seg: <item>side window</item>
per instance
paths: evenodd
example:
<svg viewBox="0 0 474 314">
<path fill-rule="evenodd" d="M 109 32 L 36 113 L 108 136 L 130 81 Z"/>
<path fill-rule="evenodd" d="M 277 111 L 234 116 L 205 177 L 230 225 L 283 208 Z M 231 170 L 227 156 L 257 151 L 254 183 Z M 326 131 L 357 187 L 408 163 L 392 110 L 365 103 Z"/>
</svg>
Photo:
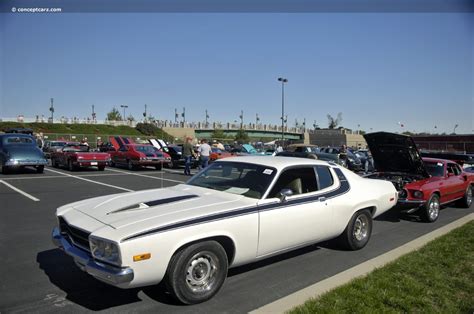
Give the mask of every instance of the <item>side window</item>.
<svg viewBox="0 0 474 314">
<path fill-rule="evenodd" d="M 462 171 L 459 165 L 455 164 L 457 165 L 454 165 L 454 169 L 455 175 L 459 175 L 463 172 Z"/>
<path fill-rule="evenodd" d="M 319 190 L 332 186 L 334 182 L 334 180 L 330 171 L 329 167 L 325 166 L 316 166 L 316 169 L 318 176 Z"/>
<path fill-rule="evenodd" d="M 123 146 L 121 147 L 120 147 L 119 151 L 124 152 L 125 152 L 127 151 L 127 147 Z"/>
<path fill-rule="evenodd" d="M 289 189 L 293 191 L 293 195 L 303 194 L 313 192 L 317 190 L 317 181 L 314 169 L 313 167 L 303 167 L 299 168 L 294 168 L 286 170 L 281 173 L 275 185 L 269 195 L 270 198 L 274 197 L 278 197 L 281 190 L 284 189 Z"/>
</svg>

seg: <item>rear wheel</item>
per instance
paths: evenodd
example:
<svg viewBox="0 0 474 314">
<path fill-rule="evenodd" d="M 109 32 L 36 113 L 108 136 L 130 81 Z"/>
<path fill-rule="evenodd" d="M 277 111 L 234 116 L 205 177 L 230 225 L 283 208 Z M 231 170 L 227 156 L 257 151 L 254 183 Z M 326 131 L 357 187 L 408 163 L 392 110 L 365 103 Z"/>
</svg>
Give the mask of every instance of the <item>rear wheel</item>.
<svg viewBox="0 0 474 314">
<path fill-rule="evenodd" d="M 131 160 L 128 160 L 127 165 L 128 170 L 135 170 L 135 166 L 133 164 Z"/>
<path fill-rule="evenodd" d="M 51 161 L 52 167 L 56 168 L 60 167 L 59 166 L 58 162 L 56 158 L 51 158 Z"/>
<path fill-rule="evenodd" d="M 9 169 L 8 168 L 7 166 L 0 165 L 2 175 L 3 174 L 7 174 Z"/>
<path fill-rule="evenodd" d="M 102 166 L 98 166 L 98 170 L 100 171 L 104 171 L 105 170 L 105 166 L 103 164 Z"/>
<path fill-rule="evenodd" d="M 370 238 L 372 230 L 372 216 L 369 210 L 362 210 L 355 213 L 352 217 L 343 233 L 340 235 L 339 239 L 343 247 L 349 250 L 358 250 L 364 247 L 368 242 Z"/>
<path fill-rule="evenodd" d="M 170 168 L 174 168 L 172 169 L 178 168 L 178 162 L 174 160 L 171 160 L 170 163 Z"/>
<path fill-rule="evenodd" d="M 162 164 L 158 164 L 160 165 L 156 165 L 155 168 L 155 169 L 159 171 L 162 170 Z"/>
<path fill-rule="evenodd" d="M 170 293 L 179 301 L 185 304 L 194 304 L 203 302 L 213 297 L 219 290 L 222 286 L 227 276 L 228 265 L 228 261 L 226 253 L 223 247 L 217 241 L 207 241 L 196 243 L 181 249 L 172 257 L 166 274 L 165 283 Z"/>
<path fill-rule="evenodd" d="M 39 173 L 43 173 L 44 171 L 44 165 L 41 165 L 36 167 L 36 172 Z"/>
<path fill-rule="evenodd" d="M 471 205 L 473 201 L 473 187 L 470 185 L 469 185 L 466 190 L 464 197 L 459 201 L 459 205 L 462 207 L 469 208 Z"/>
<path fill-rule="evenodd" d="M 433 194 L 427 202 L 421 209 L 421 217 L 424 221 L 429 222 L 434 222 L 438 219 L 439 215 L 440 207 L 439 197 L 437 194 Z"/>
</svg>

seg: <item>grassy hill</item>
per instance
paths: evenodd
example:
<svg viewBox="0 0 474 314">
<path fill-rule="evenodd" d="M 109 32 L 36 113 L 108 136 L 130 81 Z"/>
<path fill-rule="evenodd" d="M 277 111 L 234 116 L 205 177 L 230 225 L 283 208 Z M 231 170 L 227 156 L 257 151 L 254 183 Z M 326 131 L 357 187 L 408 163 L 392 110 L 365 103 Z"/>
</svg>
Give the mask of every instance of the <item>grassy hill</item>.
<svg viewBox="0 0 474 314">
<path fill-rule="evenodd" d="M 144 135 L 134 128 L 127 126 L 119 126 L 103 125 L 99 124 L 95 125 L 89 124 L 60 124 L 38 123 L 30 123 L 8 122 L 0 122 L 0 130 L 4 131 L 5 129 L 10 128 L 16 128 L 20 127 L 33 129 L 34 132 L 50 133 L 73 134 L 89 134 L 112 135 Z"/>
</svg>

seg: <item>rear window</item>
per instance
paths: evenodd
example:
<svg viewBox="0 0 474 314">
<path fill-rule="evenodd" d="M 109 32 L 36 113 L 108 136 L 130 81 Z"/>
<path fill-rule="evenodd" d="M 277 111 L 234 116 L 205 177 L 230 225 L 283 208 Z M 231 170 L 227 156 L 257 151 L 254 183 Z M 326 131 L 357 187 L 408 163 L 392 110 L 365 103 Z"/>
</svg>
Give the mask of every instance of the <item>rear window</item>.
<svg viewBox="0 0 474 314">
<path fill-rule="evenodd" d="M 329 167 L 325 166 L 316 166 L 317 174 L 318 174 L 319 190 L 332 186 L 334 182 L 332 175 L 329 169 Z"/>
<path fill-rule="evenodd" d="M 15 136 L 7 136 L 9 137 L 4 137 L 3 142 L 3 144 L 7 144 L 6 145 L 10 144 L 29 145 L 35 144 L 35 143 L 31 137 Z"/>
</svg>

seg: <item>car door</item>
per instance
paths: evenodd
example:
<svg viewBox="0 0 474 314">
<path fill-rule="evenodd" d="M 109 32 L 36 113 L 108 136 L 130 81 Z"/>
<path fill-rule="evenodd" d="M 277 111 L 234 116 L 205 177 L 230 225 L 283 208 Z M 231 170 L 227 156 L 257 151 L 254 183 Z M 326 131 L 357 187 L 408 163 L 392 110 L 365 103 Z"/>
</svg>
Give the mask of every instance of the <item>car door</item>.
<svg viewBox="0 0 474 314">
<path fill-rule="evenodd" d="M 260 230 L 257 256 L 263 256 L 308 243 L 315 242 L 325 237 L 330 229 L 328 225 L 332 218 L 331 201 L 325 198 L 325 193 L 333 188 L 335 179 L 331 178 L 330 186 L 318 183 L 317 168 L 312 166 L 300 166 L 284 170 L 277 179 L 266 199 L 259 201 L 259 208 Z M 292 190 L 293 195 L 288 197 L 283 201 L 278 198 L 280 191 L 286 189 Z M 331 174 L 328 166 L 320 166 L 325 167 L 326 173 Z"/>
<path fill-rule="evenodd" d="M 127 150 L 127 146 L 121 146 L 117 152 L 116 157 L 116 163 L 125 163 L 126 161 Z"/>
<path fill-rule="evenodd" d="M 453 163 L 447 163 L 446 193 L 444 202 L 448 202 L 459 198 L 463 196 L 465 191 L 466 185 L 466 179 L 463 177 L 461 168 L 457 164 Z"/>
</svg>

